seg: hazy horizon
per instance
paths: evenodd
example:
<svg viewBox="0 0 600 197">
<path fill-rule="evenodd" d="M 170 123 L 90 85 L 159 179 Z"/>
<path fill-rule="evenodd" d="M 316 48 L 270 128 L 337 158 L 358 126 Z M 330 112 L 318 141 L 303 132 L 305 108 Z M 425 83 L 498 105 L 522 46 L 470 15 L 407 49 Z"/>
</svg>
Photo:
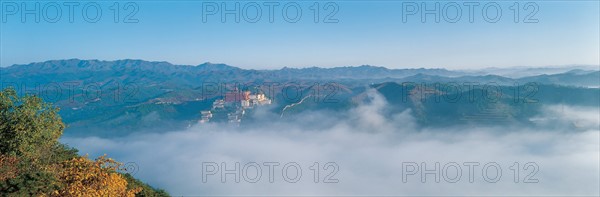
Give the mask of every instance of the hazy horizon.
<svg viewBox="0 0 600 197">
<path fill-rule="evenodd" d="M 315 65 L 299 67 L 284 66 L 272 68 L 248 68 L 241 66 L 231 64 L 224 62 L 211 62 L 207 61 L 195 64 L 179 64 L 167 61 L 161 60 L 150 60 L 130 58 L 120 59 L 97 59 L 67 58 L 62 59 L 53 59 L 41 61 L 37 61 L 25 63 L 18 63 L 6 66 L 0 66 L 0 68 L 5 68 L 13 66 L 25 65 L 53 61 L 73 60 L 90 61 L 105 61 L 109 62 L 114 61 L 121 61 L 128 60 L 154 62 L 164 62 L 168 63 L 172 65 L 185 66 L 198 66 L 204 64 L 223 64 L 243 69 L 266 70 L 277 70 L 285 68 L 293 68 L 297 69 L 314 68 L 314 67 L 321 68 L 329 68 L 352 67 L 368 66 L 379 67 L 383 67 L 389 69 L 418 69 L 422 68 L 427 69 L 443 69 L 461 71 L 461 70 L 468 71 L 474 71 L 490 69 L 507 69 L 530 68 L 558 68 L 581 67 L 587 67 L 591 69 L 600 69 L 600 64 L 574 64 L 552 65 L 543 65 L 535 66 L 521 65 L 511 66 L 489 67 L 467 68 L 449 68 L 441 66 L 437 67 L 426 67 L 422 66 L 404 67 L 392 67 L 384 65 L 365 64 L 357 65 L 339 65 L 327 66 Z"/>
</svg>

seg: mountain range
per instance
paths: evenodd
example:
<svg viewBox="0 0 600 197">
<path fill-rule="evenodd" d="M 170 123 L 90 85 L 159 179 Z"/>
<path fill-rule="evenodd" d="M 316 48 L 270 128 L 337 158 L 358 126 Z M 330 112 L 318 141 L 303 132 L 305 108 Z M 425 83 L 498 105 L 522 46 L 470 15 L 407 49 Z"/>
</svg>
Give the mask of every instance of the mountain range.
<svg viewBox="0 0 600 197">
<path fill-rule="evenodd" d="M 424 125 L 448 125 L 463 121 L 453 117 L 464 117 L 481 109 L 474 101 L 454 103 L 432 101 L 433 96 L 465 95 L 491 87 L 504 96 L 496 103 L 487 103 L 485 107 L 502 108 L 510 116 L 507 120 L 526 120 L 538 108 L 512 101 L 525 98 L 537 100 L 541 104 L 559 104 L 598 105 L 600 80 L 600 71 L 589 66 L 577 66 L 562 68 L 543 68 L 487 69 L 465 71 L 427 68 L 395 69 L 368 65 L 327 68 L 312 67 L 308 68 L 285 68 L 274 70 L 244 69 L 224 64 L 205 63 L 195 66 L 127 59 L 111 61 L 68 59 L 47 61 L 0 68 L 1 88 L 13 87 L 21 93 L 36 94 L 60 107 L 62 117 L 69 126 L 64 135 L 84 135 L 119 136 L 142 130 L 149 132 L 183 128 L 199 120 L 199 111 L 210 109 L 213 101 L 223 98 L 226 92 L 255 88 L 265 93 L 275 101 L 269 110 L 278 114 L 285 106 L 297 103 L 301 99 L 310 95 L 320 99 L 296 105 L 287 113 L 292 116 L 306 110 L 330 110 L 342 112 L 356 105 L 370 87 L 378 90 L 390 103 L 390 112 L 411 109 Z M 290 98 L 290 89 L 295 91 L 294 98 Z M 514 77 L 519 69 L 523 71 L 518 77 Z M 477 84 L 470 89 L 468 84 Z M 328 98 L 336 102 L 325 102 Z M 461 86 L 460 90 L 456 89 L 456 85 Z"/>
</svg>

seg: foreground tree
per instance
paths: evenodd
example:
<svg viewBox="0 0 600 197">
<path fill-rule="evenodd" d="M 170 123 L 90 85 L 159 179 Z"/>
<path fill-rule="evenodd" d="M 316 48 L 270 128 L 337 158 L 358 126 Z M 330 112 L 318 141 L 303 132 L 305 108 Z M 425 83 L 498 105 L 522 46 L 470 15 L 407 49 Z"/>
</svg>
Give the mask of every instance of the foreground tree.
<svg viewBox="0 0 600 197">
<path fill-rule="evenodd" d="M 16 156 L 34 161 L 39 158 L 49 149 L 50 149 L 58 143 L 58 138 L 60 137 L 65 126 L 58 115 L 58 109 L 47 103 L 42 102 L 41 98 L 34 96 L 29 96 L 19 97 L 14 89 L 8 88 L 0 93 L 0 153 L 6 155 Z"/>
<path fill-rule="evenodd" d="M 101 157 L 93 161 L 77 155 L 77 150 L 57 142 L 66 127 L 58 114 L 59 109 L 35 96 L 29 96 L 19 97 L 14 89 L 8 88 L 0 92 L 0 196 L 169 196 L 163 191 L 154 189 L 129 176 L 117 172 L 121 164 L 109 158 Z"/>
</svg>

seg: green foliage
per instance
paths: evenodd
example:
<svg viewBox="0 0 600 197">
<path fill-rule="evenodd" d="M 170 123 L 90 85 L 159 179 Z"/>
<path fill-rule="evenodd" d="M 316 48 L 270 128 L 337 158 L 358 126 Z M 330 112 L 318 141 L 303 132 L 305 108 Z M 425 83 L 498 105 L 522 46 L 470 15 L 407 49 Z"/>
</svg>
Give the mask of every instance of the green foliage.
<svg viewBox="0 0 600 197">
<path fill-rule="evenodd" d="M 19 97 L 14 89 L 10 88 L 0 92 L 0 142 L 0 154 L 13 155 L 24 157 L 26 159 L 32 159 L 39 158 L 46 150 L 51 148 L 56 145 L 58 138 L 60 137 L 65 126 L 58 115 L 58 109 L 47 103 L 44 103 L 39 97 L 29 96 Z"/>
<path fill-rule="evenodd" d="M 36 196 L 44 194 L 49 194 L 54 191 L 60 188 L 58 180 L 53 172 L 43 171 L 26 171 L 21 173 L 16 177 L 12 178 L 0 183 L 0 194 L 8 196 Z"/>
</svg>

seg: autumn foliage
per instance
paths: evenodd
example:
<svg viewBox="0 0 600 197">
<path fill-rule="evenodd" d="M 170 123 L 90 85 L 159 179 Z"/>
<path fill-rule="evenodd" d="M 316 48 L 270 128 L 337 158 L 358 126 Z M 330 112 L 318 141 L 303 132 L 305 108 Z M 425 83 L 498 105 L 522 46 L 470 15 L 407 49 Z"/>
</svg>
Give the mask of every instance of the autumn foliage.
<svg viewBox="0 0 600 197">
<path fill-rule="evenodd" d="M 15 178 L 18 173 L 18 161 L 17 157 L 14 156 L 0 155 L 0 181 L 4 181 L 8 179 Z"/>
<path fill-rule="evenodd" d="M 121 174 L 116 173 L 120 164 L 111 159 L 103 157 L 99 157 L 94 162 L 84 157 L 77 157 L 62 163 L 61 170 L 58 174 L 59 179 L 66 185 L 52 194 L 59 196 L 123 196 L 132 197 L 142 189 L 140 188 L 128 189 L 128 182 L 123 178 Z"/>
</svg>

